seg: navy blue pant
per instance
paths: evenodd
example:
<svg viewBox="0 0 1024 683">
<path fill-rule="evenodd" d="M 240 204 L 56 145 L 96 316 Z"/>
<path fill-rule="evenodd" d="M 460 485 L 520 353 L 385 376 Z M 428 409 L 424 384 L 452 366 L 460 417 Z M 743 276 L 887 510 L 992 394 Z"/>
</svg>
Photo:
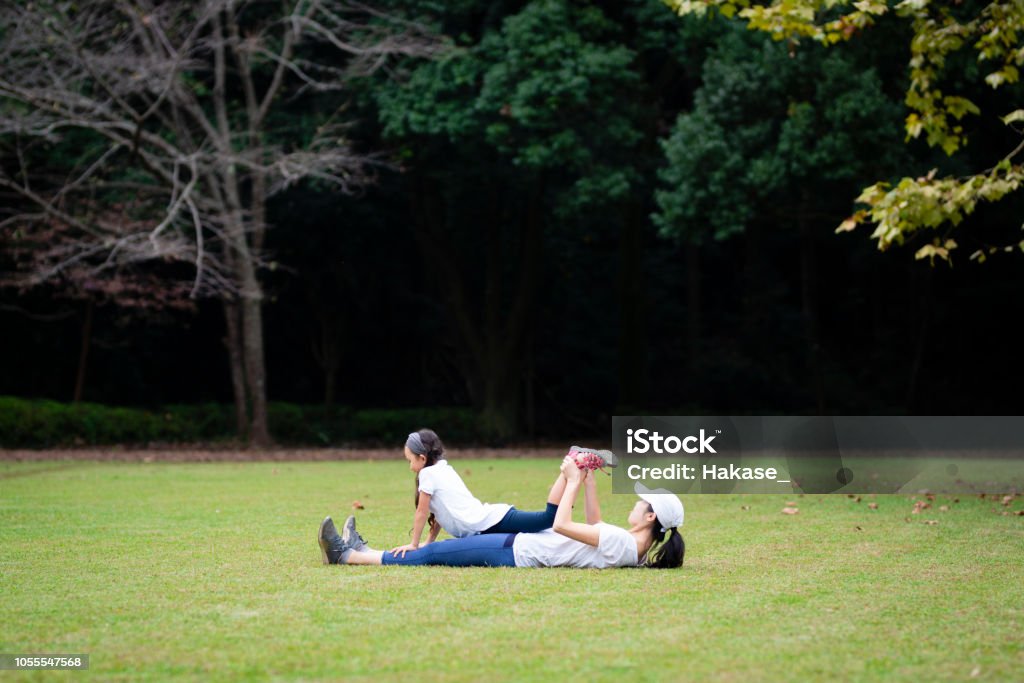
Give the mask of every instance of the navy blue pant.
<svg viewBox="0 0 1024 683">
<path fill-rule="evenodd" d="M 404 557 L 385 551 L 381 559 L 382 565 L 432 565 L 465 567 L 470 566 L 497 567 L 504 566 L 511 567 L 515 565 L 512 545 L 517 534 L 482 534 L 430 543 L 418 549 L 407 551 Z"/>
<path fill-rule="evenodd" d="M 558 506 L 549 502 L 544 511 L 530 512 L 519 511 L 513 506 L 497 524 L 481 532 L 481 534 L 522 533 L 536 533 L 552 527 Z"/>
</svg>

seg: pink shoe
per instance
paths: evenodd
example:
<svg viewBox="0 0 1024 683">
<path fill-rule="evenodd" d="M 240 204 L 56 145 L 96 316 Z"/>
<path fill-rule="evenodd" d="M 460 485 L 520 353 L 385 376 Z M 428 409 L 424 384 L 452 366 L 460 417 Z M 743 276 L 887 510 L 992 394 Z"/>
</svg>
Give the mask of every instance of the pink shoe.
<svg viewBox="0 0 1024 683">
<path fill-rule="evenodd" d="M 599 469 L 607 474 L 604 469 L 606 467 L 614 468 L 618 464 L 616 456 L 610 450 L 595 450 L 574 445 L 569 450 L 568 455 L 573 456 L 578 467 L 585 470 L 591 471 Z"/>
</svg>

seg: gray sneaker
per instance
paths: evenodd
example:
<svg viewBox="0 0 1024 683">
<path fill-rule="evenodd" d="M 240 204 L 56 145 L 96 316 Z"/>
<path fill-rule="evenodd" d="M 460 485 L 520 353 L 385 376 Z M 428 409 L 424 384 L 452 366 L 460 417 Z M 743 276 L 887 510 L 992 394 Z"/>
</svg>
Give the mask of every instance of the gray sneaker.
<svg viewBox="0 0 1024 683">
<path fill-rule="evenodd" d="M 350 515 L 346 520 L 342 532 L 342 538 L 346 544 L 351 546 L 354 550 L 362 552 L 368 549 L 368 545 L 365 540 L 356 530 L 356 523 L 354 515 Z"/>
<path fill-rule="evenodd" d="M 618 464 L 618 459 L 611 450 L 596 450 L 589 448 L 572 445 L 569 451 L 576 451 L 584 453 L 592 453 L 601 459 L 604 467 L 615 468 Z"/>
<path fill-rule="evenodd" d="M 324 564 L 338 564 L 343 562 L 353 547 L 338 534 L 330 515 L 321 522 L 318 533 L 318 543 L 320 547 Z"/>
</svg>

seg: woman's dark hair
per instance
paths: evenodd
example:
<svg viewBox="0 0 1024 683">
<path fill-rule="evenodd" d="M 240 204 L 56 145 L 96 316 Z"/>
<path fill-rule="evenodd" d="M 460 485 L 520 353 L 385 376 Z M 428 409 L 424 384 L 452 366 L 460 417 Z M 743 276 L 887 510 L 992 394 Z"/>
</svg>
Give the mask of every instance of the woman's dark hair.
<svg viewBox="0 0 1024 683">
<path fill-rule="evenodd" d="M 433 430 L 424 428 L 417 431 L 419 435 L 426 452 L 426 453 L 416 455 L 424 455 L 426 460 L 424 467 L 435 465 L 444 454 L 444 447 L 440 438 Z M 414 508 L 418 508 L 419 498 L 419 474 L 415 480 Z M 433 525 L 436 517 L 431 513 L 428 518 L 427 525 L 429 527 Z"/>
<path fill-rule="evenodd" d="M 645 567 L 658 569 L 677 568 L 682 565 L 685 553 L 685 543 L 677 528 L 669 530 L 670 535 L 666 541 L 661 521 L 656 518 L 652 530 L 652 546 L 647 550 Z M 654 512 L 653 507 L 648 503 L 648 512 Z"/>
</svg>

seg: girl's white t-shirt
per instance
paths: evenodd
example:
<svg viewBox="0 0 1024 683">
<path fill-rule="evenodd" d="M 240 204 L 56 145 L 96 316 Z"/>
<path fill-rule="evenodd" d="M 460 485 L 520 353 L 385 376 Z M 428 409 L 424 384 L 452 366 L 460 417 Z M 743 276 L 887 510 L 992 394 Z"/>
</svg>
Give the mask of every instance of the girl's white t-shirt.
<svg viewBox="0 0 1024 683">
<path fill-rule="evenodd" d="M 477 534 L 497 524 L 512 507 L 507 504 L 489 504 L 483 503 L 473 496 L 457 472 L 442 458 L 433 465 L 423 468 L 419 473 L 419 491 L 431 495 L 431 499 L 429 508 L 443 528 L 454 537 L 463 537 Z"/>
<path fill-rule="evenodd" d="M 516 567 L 559 567 L 602 568 L 635 566 L 639 564 L 636 541 L 629 531 L 616 526 L 600 522 L 595 525 L 599 528 L 599 541 L 596 547 L 570 538 L 549 529 L 538 533 L 519 533 L 512 544 Z"/>
</svg>

